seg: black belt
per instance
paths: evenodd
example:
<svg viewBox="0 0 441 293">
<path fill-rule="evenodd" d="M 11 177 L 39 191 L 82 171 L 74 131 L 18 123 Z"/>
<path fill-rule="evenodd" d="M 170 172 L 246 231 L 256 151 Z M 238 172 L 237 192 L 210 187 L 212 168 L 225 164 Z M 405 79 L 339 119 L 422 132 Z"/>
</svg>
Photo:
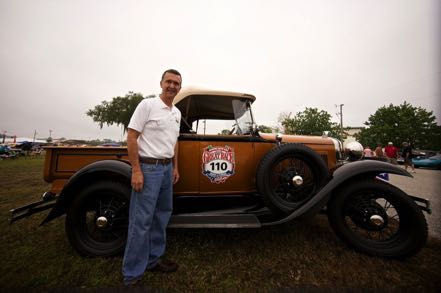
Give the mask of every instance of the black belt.
<svg viewBox="0 0 441 293">
<path fill-rule="evenodd" d="M 143 163 L 150 164 L 162 164 L 166 165 L 172 162 L 172 158 L 159 159 L 153 158 L 143 157 L 139 157 L 139 161 Z"/>
</svg>

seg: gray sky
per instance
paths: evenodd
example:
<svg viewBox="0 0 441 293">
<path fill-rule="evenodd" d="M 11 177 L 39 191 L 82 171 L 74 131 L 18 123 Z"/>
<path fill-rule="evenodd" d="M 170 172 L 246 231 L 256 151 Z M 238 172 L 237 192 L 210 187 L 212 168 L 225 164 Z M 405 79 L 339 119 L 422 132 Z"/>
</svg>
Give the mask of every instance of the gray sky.
<svg viewBox="0 0 441 293">
<path fill-rule="evenodd" d="M 32 137 L 35 129 L 38 137 L 48 137 L 50 128 L 55 139 L 60 137 L 90 139 L 99 138 L 121 139 L 121 129 L 116 127 L 101 128 L 84 113 L 102 101 L 134 91 L 146 95 L 160 92 L 159 79 L 164 69 L 177 68 L 183 76 L 183 84 L 217 89 L 250 93 L 255 95 L 254 111 L 258 124 L 275 125 L 280 112 L 297 113 L 310 106 L 329 112 L 335 122 L 339 122 L 336 105 L 343 104 L 344 126 L 361 126 L 379 107 L 390 104 L 399 105 L 405 100 L 414 105 L 433 111 L 441 125 L 441 0 L 390 0 L 374 1 L 358 0 L 308 1 L 210 0 L 110 1 L 0 0 L 0 131 L 12 135 Z"/>
</svg>

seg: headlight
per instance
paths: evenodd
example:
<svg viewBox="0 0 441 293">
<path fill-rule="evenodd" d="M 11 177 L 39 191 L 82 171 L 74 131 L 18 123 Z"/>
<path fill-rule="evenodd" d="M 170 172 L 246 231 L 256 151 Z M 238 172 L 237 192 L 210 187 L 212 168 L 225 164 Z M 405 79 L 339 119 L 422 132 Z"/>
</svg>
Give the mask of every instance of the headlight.
<svg viewBox="0 0 441 293">
<path fill-rule="evenodd" d="M 359 142 L 355 141 L 354 141 L 347 144 L 346 143 L 345 150 L 345 154 L 348 160 L 350 161 L 354 161 L 359 160 L 362 158 L 363 154 L 363 147 Z"/>
</svg>

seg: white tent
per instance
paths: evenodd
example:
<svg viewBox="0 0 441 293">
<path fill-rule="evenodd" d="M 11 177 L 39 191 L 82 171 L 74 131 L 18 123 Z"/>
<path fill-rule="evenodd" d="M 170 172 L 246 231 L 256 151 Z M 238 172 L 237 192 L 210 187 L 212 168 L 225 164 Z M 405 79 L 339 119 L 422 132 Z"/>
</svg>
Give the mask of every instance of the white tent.
<svg viewBox="0 0 441 293">
<path fill-rule="evenodd" d="M 30 142 L 40 144 L 46 144 L 47 142 L 46 140 L 36 139 L 25 137 L 19 137 L 15 138 L 15 142 L 14 143 L 14 138 L 7 137 L 5 140 L 5 143 L 8 144 L 17 143 L 15 144 L 20 144 L 24 142 Z M 0 140 L 0 144 L 2 141 L 3 140 Z"/>
</svg>

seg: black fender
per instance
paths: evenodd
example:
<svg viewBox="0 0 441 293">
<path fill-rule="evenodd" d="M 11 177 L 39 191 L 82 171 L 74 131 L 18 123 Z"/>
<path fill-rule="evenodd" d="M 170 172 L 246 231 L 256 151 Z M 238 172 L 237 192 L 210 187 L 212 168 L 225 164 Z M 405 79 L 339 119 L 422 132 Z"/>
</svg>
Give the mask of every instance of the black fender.
<svg viewBox="0 0 441 293">
<path fill-rule="evenodd" d="M 41 224 L 42 225 L 66 213 L 69 206 L 75 196 L 80 189 L 87 184 L 93 184 L 94 181 L 105 179 L 112 179 L 120 181 L 129 185 L 131 184 L 131 166 L 127 161 L 115 160 L 104 160 L 100 161 L 97 161 L 85 166 L 77 171 L 68 181 L 57 198 L 55 205 Z"/>
<path fill-rule="evenodd" d="M 373 178 L 381 173 L 390 173 L 409 177 L 413 177 L 409 172 L 395 165 L 386 162 L 370 160 L 366 160 L 362 161 L 359 161 L 347 163 L 335 170 L 332 177 L 324 187 L 309 201 L 288 216 L 280 220 L 262 224 L 264 226 L 281 224 L 302 216 L 308 216 L 316 214 L 324 208 L 329 200 L 333 191 L 347 182 L 361 177 L 364 178 Z"/>
</svg>

